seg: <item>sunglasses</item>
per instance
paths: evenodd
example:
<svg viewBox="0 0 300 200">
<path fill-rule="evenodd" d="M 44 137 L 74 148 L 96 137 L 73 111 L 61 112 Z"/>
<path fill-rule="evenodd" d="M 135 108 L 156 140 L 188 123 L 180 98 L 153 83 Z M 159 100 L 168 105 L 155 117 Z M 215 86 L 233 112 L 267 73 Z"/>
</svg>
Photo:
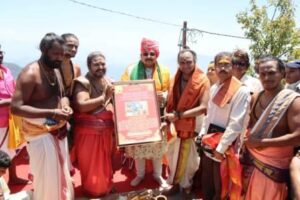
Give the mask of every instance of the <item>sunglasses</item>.
<svg viewBox="0 0 300 200">
<path fill-rule="evenodd" d="M 148 57 L 150 55 L 152 57 L 156 55 L 154 52 L 151 52 L 149 53 L 146 52 L 142 54 L 143 56 Z"/>
</svg>

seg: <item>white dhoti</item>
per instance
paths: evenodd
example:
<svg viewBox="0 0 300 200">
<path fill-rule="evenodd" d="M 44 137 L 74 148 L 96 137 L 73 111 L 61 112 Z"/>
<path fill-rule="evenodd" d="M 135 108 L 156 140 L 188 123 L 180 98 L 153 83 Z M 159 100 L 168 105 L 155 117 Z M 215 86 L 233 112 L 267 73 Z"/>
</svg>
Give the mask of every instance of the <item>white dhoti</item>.
<svg viewBox="0 0 300 200">
<path fill-rule="evenodd" d="M 28 143 L 27 147 L 30 158 L 30 166 L 32 173 L 34 177 L 33 183 L 34 191 L 34 200 L 69 200 L 74 199 L 72 181 L 69 173 L 69 169 L 66 157 L 68 154 L 65 147 L 64 140 L 60 140 L 48 133 L 38 136 L 27 138 Z"/>
<path fill-rule="evenodd" d="M 65 138 L 61 140 L 64 141 L 59 144 L 63 145 L 60 147 L 64 149 L 64 151 L 62 151 L 62 153 L 64 160 L 66 160 L 68 166 L 69 172 L 70 173 L 75 170 L 71 162 L 69 154 L 69 151 L 68 140 L 66 136 Z"/>
<path fill-rule="evenodd" d="M 169 145 L 167 153 L 168 160 L 169 162 L 170 174 L 167 181 L 170 184 L 178 184 L 183 188 L 190 188 L 192 184 L 192 180 L 194 175 L 198 169 L 200 160 L 194 140 L 194 138 L 187 139 L 183 139 L 185 144 L 182 143 L 183 140 L 179 138 L 176 138 L 174 142 Z"/>
</svg>

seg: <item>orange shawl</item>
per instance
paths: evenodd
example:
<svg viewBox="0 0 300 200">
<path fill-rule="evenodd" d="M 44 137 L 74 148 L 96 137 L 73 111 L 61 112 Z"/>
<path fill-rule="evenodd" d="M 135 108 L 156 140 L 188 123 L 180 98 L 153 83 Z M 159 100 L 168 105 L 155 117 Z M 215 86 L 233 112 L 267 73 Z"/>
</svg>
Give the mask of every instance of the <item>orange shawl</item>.
<svg viewBox="0 0 300 200">
<path fill-rule="evenodd" d="M 10 149 L 15 149 L 22 145 L 25 141 L 24 136 L 22 133 L 21 135 L 22 117 L 14 115 L 10 112 L 9 117 L 9 130 L 8 147 Z"/>
<path fill-rule="evenodd" d="M 242 83 L 237 79 L 233 76 L 232 77 L 224 81 L 223 85 L 215 95 L 213 98 L 213 103 L 214 103 L 220 107 L 222 108 L 223 107 L 231 100 L 234 95 L 238 90 L 241 87 Z"/>
<path fill-rule="evenodd" d="M 55 125 L 53 125 L 37 124 L 30 122 L 30 119 L 22 118 L 22 135 L 23 133 L 25 137 L 28 136 L 36 136 L 46 134 L 52 131 L 54 131 L 62 127 L 66 124 L 66 121 L 59 121 L 59 123 Z"/>
<path fill-rule="evenodd" d="M 168 98 L 167 101 L 167 106 L 166 108 L 167 112 L 179 111 L 180 112 L 186 111 L 199 105 L 199 102 L 203 95 L 205 91 L 209 89 L 210 85 L 209 86 L 209 81 L 205 74 L 198 68 L 196 67 L 192 75 L 189 79 L 185 88 L 181 93 L 180 89 L 181 83 L 181 78 L 182 74 L 180 70 L 178 70 L 173 80 L 172 80 Z M 180 119 L 174 122 L 175 127 L 179 137 L 183 139 L 193 137 L 196 124 L 195 117 L 190 117 L 188 118 Z"/>
</svg>

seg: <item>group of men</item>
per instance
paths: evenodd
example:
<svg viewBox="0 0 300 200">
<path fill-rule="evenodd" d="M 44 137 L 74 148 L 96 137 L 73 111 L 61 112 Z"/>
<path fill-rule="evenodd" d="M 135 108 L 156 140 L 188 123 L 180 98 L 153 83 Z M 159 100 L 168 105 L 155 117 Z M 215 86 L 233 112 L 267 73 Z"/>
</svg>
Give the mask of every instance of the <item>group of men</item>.
<svg viewBox="0 0 300 200">
<path fill-rule="evenodd" d="M 160 54 L 158 43 L 153 40 L 144 38 L 141 43 L 140 60 L 126 68 L 120 80 L 130 80 L 153 79 L 156 87 L 158 104 L 161 108 L 163 140 L 158 143 L 133 145 L 125 148 L 126 155 L 135 159 L 136 177 L 129 183 L 134 187 L 140 184 L 145 176 L 146 160 L 151 160 L 153 165 L 153 177 L 167 195 L 181 190 L 189 195 L 193 184 L 193 178 L 200 165 L 202 193 L 204 199 L 239 199 L 243 196 L 247 199 L 285 199 L 288 194 L 287 186 L 289 182 L 289 168 L 292 158 L 291 173 L 294 196 L 300 198 L 299 186 L 299 156 L 294 156 L 294 149 L 300 142 L 300 100 L 299 96 L 300 64 L 297 60 L 286 65 L 277 57 L 263 56 L 257 60 L 259 80 L 246 74 L 250 64 L 248 54 L 241 50 L 218 53 L 210 66 L 210 75 L 206 77 L 197 64 L 197 55 L 192 49 L 182 49 L 177 56 L 178 68 L 172 80 L 168 68 L 157 61 Z M 78 38 L 72 34 L 57 35 L 53 33 L 47 33 L 40 42 L 41 57 L 23 69 L 17 80 L 15 90 L 12 77 L 8 76 L 8 69 L 0 64 L 0 86 L 7 92 L 0 95 L 0 120 L 1 129 L 7 127 L 10 106 L 11 114 L 23 117 L 20 129 L 25 138 L 30 159 L 30 167 L 33 175 L 34 199 L 74 199 L 73 189 L 70 173 L 73 163 L 80 170 L 83 190 L 87 196 L 96 197 L 108 194 L 113 188 L 112 156 L 114 149 L 114 124 L 111 104 L 114 90 L 111 80 L 106 75 L 106 59 L 102 52 L 91 52 L 87 58 L 88 73 L 80 77 L 80 68 L 70 61 L 76 54 L 79 43 Z M 70 161 L 68 144 L 66 136 L 71 124 L 74 135 Z M 198 116 L 203 116 L 204 119 L 199 133 L 195 131 L 198 124 Z M 166 165 L 169 171 L 167 179 L 163 179 L 162 164 Z M 288 90 L 280 83 L 285 76 Z M 200 145 L 194 142 L 196 138 Z"/>
</svg>

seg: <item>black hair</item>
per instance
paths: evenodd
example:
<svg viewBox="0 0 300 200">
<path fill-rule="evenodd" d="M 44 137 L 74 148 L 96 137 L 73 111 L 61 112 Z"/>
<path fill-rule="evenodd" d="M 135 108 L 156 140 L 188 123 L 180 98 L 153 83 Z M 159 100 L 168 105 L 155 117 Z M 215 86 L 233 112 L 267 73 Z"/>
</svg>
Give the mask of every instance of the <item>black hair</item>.
<svg viewBox="0 0 300 200">
<path fill-rule="evenodd" d="M 184 53 L 188 52 L 192 54 L 194 63 L 198 62 L 197 61 L 197 56 L 196 52 L 188 48 L 187 48 L 180 50 L 178 53 L 177 58 L 177 62 L 179 62 L 180 55 L 184 54 Z"/>
<path fill-rule="evenodd" d="M 275 61 L 277 62 L 277 66 L 279 70 L 281 73 L 285 73 L 285 63 L 279 58 L 275 56 L 271 55 L 263 55 L 259 57 L 257 61 L 257 69 L 259 73 L 259 66 L 262 62 L 263 63 L 270 61 Z"/>
<path fill-rule="evenodd" d="M 52 32 L 48 33 L 47 33 L 42 39 L 39 46 L 40 50 L 43 52 L 47 51 L 52 48 L 53 44 L 56 42 L 57 42 L 62 45 L 65 43 L 62 37 Z"/>
<path fill-rule="evenodd" d="M 71 33 L 64 33 L 66 34 L 62 34 L 61 36 L 65 42 L 66 40 L 66 39 L 71 37 L 74 38 L 78 41 L 78 38 L 75 34 Z"/>
<path fill-rule="evenodd" d="M 223 57 L 228 57 L 232 58 L 232 53 L 228 52 L 221 52 L 219 53 L 215 56 L 214 61 L 215 65 L 217 65 L 218 61 Z"/>
<path fill-rule="evenodd" d="M 11 159 L 9 155 L 5 152 L 1 150 L 0 151 L 0 167 L 2 168 L 6 168 L 10 167 L 11 163 Z"/>
<path fill-rule="evenodd" d="M 99 56 L 105 59 L 105 57 L 102 52 L 98 51 L 93 51 L 95 52 L 90 53 L 87 58 L 87 66 L 90 67 L 93 57 L 94 58 Z"/>
<path fill-rule="evenodd" d="M 241 61 L 244 62 L 245 65 L 248 69 L 250 65 L 249 56 L 247 52 L 243 50 L 239 49 L 238 49 L 234 51 L 233 54 L 232 59 L 232 63 L 234 64 Z"/>
</svg>

